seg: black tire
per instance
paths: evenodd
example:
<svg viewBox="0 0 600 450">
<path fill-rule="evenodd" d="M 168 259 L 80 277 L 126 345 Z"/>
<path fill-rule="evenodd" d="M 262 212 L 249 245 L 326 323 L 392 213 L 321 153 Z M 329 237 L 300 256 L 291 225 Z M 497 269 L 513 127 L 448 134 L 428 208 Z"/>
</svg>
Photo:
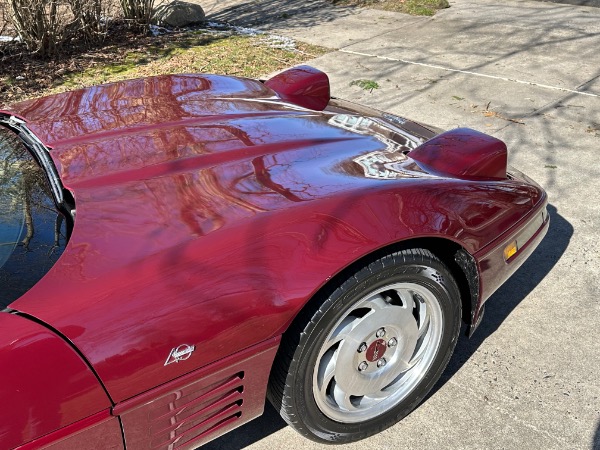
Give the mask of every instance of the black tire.
<svg viewBox="0 0 600 450">
<path fill-rule="evenodd" d="M 347 279 L 325 299 L 314 298 L 296 319 L 284 336 L 273 367 L 267 396 L 287 423 L 307 438 L 323 443 L 346 443 L 362 439 L 377 433 L 396 423 L 412 411 L 424 398 L 442 374 L 454 349 L 460 328 L 461 306 L 459 290 L 448 269 L 427 249 L 410 249 L 387 255 L 365 266 Z"/>
</svg>

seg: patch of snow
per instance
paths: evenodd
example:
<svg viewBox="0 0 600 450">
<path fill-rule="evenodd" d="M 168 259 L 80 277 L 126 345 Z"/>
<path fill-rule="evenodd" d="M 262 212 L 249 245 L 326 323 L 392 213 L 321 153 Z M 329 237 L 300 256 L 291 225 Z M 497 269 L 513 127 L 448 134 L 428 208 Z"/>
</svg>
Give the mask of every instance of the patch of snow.
<svg viewBox="0 0 600 450">
<path fill-rule="evenodd" d="M 21 38 L 17 36 L 18 37 L 8 36 L 0 36 L 0 42 L 20 42 L 21 40 Z"/>
<path fill-rule="evenodd" d="M 253 36 L 263 35 L 266 34 L 265 32 L 257 29 L 238 26 L 223 23 L 207 21 L 206 24 L 206 28 L 195 28 L 195 30 L 205 30 L 209 32 L 225 32 L 229 34 L 233 34 Z"/>
<path fill-rule="evenodd" d="M 277 35 L 268 35 L 265 37 L 261 37 L 259 41 L 273 48 L 282 49 L 291 51 L 296 50 L 296 44 L 295 40 L 289 37 Z"/>
<path fill-rule="evenodd" d="M 211 31 L 214 30 L 230 32 L 232 34 L 236 34 L 256 37 L 260 37 L 259 42 L 267 45 L 273 48 L 283 49 L 292 51 L 296 49 L 296 42 L 292 38 L 283 36 L 270 34 L 258 29 L 237 26 L 216 22 L 207 22 L 207 31 Z"/>
<path fill-rule="evenodd" d="M 236 32 L 241 35 L 246 35 L 253 36 L 262 35 L 266 33 L 262 31 L 257 29 L 243 27 L 233 26 L 230 28 Z"/>
<path fill-rule="evenodd" d="M 209 21 L 205 23 L 208 27 L 217 29 L 222 28 L 229 28 L 230 26 L 226 24 L 217 22 L 213 22 Z"/>
<path fill-rule="evenodd" d="M 186 30 L 191 31 L 200 31 L 213 34 L 230 36 L 231 35 L 240 35 L 254 37 L 258 37 L 259 42 L 274 48 L 292 51 L 296 51 L 296 42 L 292 38 L 283 36 L 270 34 L 259 29 L 237 26 L 219 22 L 207 21 L 203 27 L 193 27 Z M 150 25 L 150 32 L 155 36 L 173 32 L 166 28 Z"/>
<path fill-rule="evenodd" d="M 166 28 L 151 24 L 149 26 L 150 32 L 153 36 L 157 36 L 166 34 L 171 33 L 173 33 L 173 31 Z"/>
</svg>

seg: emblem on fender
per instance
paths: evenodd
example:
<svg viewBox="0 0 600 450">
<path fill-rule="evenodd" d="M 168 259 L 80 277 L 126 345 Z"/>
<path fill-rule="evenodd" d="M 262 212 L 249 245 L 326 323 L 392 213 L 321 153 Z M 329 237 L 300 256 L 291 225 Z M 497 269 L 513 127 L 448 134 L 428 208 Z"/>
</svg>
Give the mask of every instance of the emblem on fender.
<svg viewBox="0 0 600 450">
<path fill-rule="evenodd" d="M 183 344 L 172 349 L 167 359 L 164 364 L 164 366 L 186 360 L 190 358 L 195 349 L 194 345 Z"/>
</svg>

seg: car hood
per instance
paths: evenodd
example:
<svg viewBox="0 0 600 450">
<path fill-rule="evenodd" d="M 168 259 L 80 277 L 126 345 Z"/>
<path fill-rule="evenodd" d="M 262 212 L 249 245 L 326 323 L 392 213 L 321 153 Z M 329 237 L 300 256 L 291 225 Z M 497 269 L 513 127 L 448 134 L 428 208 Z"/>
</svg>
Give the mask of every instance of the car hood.
<svg viewBox="0 0 600 450">
<path fill-rule="evenodd" d="M 389 153 L 409 150 L 435 134 L 432 130 L 402 118 L 365 109 L 355 112 L 349 103 L 333 100 L 325 111 L 317 112 L 283 101 L 260 81 L 212 75 L 170 75 L 103 85 L 20 103 L 11 108 L 11 113 L 25 120 L 29 129 L 48 147 L 65 186 L 71 189 L 87 186 L 98 186 L 152 178 L 176 171 L 205 168 L 240 160 L 289 151 L 300 152 L 314 160 L 316 147 L 328 146 L 328 154 L 335 154 L 338 162 L 348 156 L 352 159 L 371 152 L 381 151 Z"/>
<path fill-rule="evenodd" d="M 402 118 L 363 108 L 358 112 L 347 102 L 332 100 L 326 111 L 314 111 L 283 101 L 260 81 L 213 75 L 169 75 L 102 85 L 16 104 L 9 113 L 25 120 L 28 128 L 47 146 L 64 186 L 71 191 L 75 198 L 76 218 L 67 258 L 74 256 L 78 247 L 88 256 L 91 241 L 102 241 L 93 246 L 103 255 L 85 263 L 95 276 L 174 246 L 277 210 L 288 210 L 307 202 L 379 186 L 385 179 L 431 177 L 407 157 L 406 153 L 436 133 L 422 126 Z M 130 250 L 126 258 L 121 255 L 124 248 Z"/>
</svg>

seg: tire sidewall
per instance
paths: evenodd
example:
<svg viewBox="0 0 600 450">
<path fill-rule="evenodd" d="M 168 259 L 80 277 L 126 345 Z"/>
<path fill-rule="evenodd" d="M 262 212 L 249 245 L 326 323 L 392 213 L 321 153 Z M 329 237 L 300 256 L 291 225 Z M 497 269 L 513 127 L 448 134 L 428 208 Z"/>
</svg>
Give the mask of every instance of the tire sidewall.
<svg viewBox="0 0 600 450">
<path fill-rule="evenodd" d="M 325 441 L 341 443 L 358 440 L 376 433 L 394 424 L 410 413 L 424 398 L 441 375 L 447 364 L 455 344 L 460 326 L 460 303 L 458 297 L 458 290 L 452 278 L 447 275 L 447 271 L 436 259 L 426 263 L 408 262 L 401 265 L 382 266 L 374 269 L 371 264 L 351 278 L 332 294 L 317 312 L 304 330 L 297 353 L 294 358 L 296 362 L 292 377 L 297 381 L 293 384 L 287 384 L 299 390 L 291 398 L 299 399 L 295 406 L 305 424 L 315 436 Z M 321 412 L 315 401 L 313 391 L 313 375 L 319 352 L 333 325 L 337 323 L 351 307 L 371 292 L 390 284 L 408 282 L 422 285 L 433 293 L 438 301 L 442 312 L 442 333 L 439 345 L 433 360 L 426 374 L 406 397 L 393 407 L 378 417 L 357 423 L 343 423 L 332 420 Z"/>
</svg>

